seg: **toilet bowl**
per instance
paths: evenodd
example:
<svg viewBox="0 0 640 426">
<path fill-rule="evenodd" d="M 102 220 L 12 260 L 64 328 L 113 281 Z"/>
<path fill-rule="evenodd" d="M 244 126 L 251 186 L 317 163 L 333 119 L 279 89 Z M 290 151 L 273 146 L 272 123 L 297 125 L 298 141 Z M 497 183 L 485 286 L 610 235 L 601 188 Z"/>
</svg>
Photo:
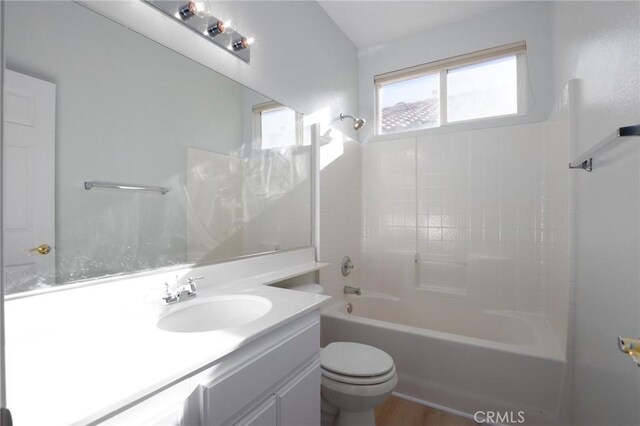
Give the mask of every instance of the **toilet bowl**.
<svg viewBox="0 0 640 426">
<path fill-rule="evenodd" d="M 336 426 L 371 426 L 375 425 L 374 408 L 385 400 L 391 393 L 397 384 L 398 380 L 393 359 L 385 352 L 377 348 L 363 344 L 348 342 L 333 342 L 321 350 L 321 390 L 323 398 L 323 419 L 329 413 L 336 413 L 338 418 L 334 419 Z"/>
</svg>

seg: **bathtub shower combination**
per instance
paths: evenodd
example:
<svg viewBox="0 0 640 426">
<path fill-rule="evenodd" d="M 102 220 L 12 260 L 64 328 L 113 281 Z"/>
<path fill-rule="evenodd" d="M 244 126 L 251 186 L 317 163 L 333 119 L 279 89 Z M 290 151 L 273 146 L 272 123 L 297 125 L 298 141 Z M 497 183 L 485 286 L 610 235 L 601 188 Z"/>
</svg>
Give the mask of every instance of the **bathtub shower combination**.
<svg viewBox="0 0 640 426">
<path fill-rule="evenodd" d="M 434 406 L 468 414 L 478 411 L 524 411 L 525 418 L 538 424 L 554 420 L 564 380 L 564 356 L 558 347 L 548 323 L 540 316 L 508 311 L 487 311 L 464 309 L 455 301 L 442 297 L 431 298 L 432 303 L 414 303 L 383 295 L 350 296 L 326 309 L 322 316 L 322 342 L 349 341 L 363 343 L 382 349 L 393 357 L 400 379 L 395 393 Z"/>
</svg>

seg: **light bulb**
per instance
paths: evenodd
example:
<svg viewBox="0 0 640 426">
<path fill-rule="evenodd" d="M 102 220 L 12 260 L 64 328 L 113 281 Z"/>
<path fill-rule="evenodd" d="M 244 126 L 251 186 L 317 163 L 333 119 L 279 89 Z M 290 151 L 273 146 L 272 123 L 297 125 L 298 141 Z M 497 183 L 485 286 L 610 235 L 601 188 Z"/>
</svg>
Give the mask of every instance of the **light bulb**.
<svg viewBox="0 0 640 426">
<path fill-rule="evenodd" d="M 217 22 L 207 27 L 206 33 L 211 37 L 215 37 L 220 34 L 224 33 L 227 28 L 229 28 L 226 23 L 220 20 L 217 21 Z"/>
<path fill-rule="evenodd" d="M 200 12 L 204 11 L 204 3 L 199 2 L 189 1 L 189 2 L 181 6 L 178 11 L 178 16 L 183 20 L 187 20 L 195 15 Z"/>
<path fill-rule="evenodd" d="M 248 48 L 253 42 L 254 44 L 254 40 L 251 36 L 250 38 L 242 37 L 242 38 L 234 42 L 233 42 L 231 46 L 232 50 L 237 51 L 242 50 Z"/>
<path fill-rule="evenodd" d="M 190 18 L 196 14 L 197 12 L 197 7 L 195 2 L 190 1 L 186 4 L 181 6 L 180 7 L 178 11 L 178 15 L 181 19 L 186 20 Z"/>
</svg>

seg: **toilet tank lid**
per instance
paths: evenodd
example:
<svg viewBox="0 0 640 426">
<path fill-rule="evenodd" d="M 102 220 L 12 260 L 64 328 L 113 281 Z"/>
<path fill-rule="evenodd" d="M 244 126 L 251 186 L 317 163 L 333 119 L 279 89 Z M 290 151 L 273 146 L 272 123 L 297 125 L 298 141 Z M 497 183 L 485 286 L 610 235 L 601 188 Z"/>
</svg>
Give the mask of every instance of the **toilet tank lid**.
<svg viewBox="0 0 640 426">
<path fill-rule="evenodd" d="M 322 349 L 320 357 L 321 361 L 321 367 L 339 374 L 351 376 L 376 376 L 384 374 L 390 371 L 394 367 L 393 359 L 385 352 L 372 346 L 351 342 L 333 342 Z"/>
</svg>

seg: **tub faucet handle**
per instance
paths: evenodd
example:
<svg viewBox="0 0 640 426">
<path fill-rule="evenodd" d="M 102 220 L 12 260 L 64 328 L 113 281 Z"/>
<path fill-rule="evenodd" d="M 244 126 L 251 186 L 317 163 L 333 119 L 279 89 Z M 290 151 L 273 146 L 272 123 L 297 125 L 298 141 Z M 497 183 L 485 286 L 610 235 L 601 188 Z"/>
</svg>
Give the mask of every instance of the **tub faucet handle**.
<svg viewBox="0 0 640 426">
<path fill-rule="evenodd" d="M 354 268 L 354 266 L 349 256 L 344 256 L 341 262 L 341 271 L 343 276 L 348 276 Z"/>
</svg>

